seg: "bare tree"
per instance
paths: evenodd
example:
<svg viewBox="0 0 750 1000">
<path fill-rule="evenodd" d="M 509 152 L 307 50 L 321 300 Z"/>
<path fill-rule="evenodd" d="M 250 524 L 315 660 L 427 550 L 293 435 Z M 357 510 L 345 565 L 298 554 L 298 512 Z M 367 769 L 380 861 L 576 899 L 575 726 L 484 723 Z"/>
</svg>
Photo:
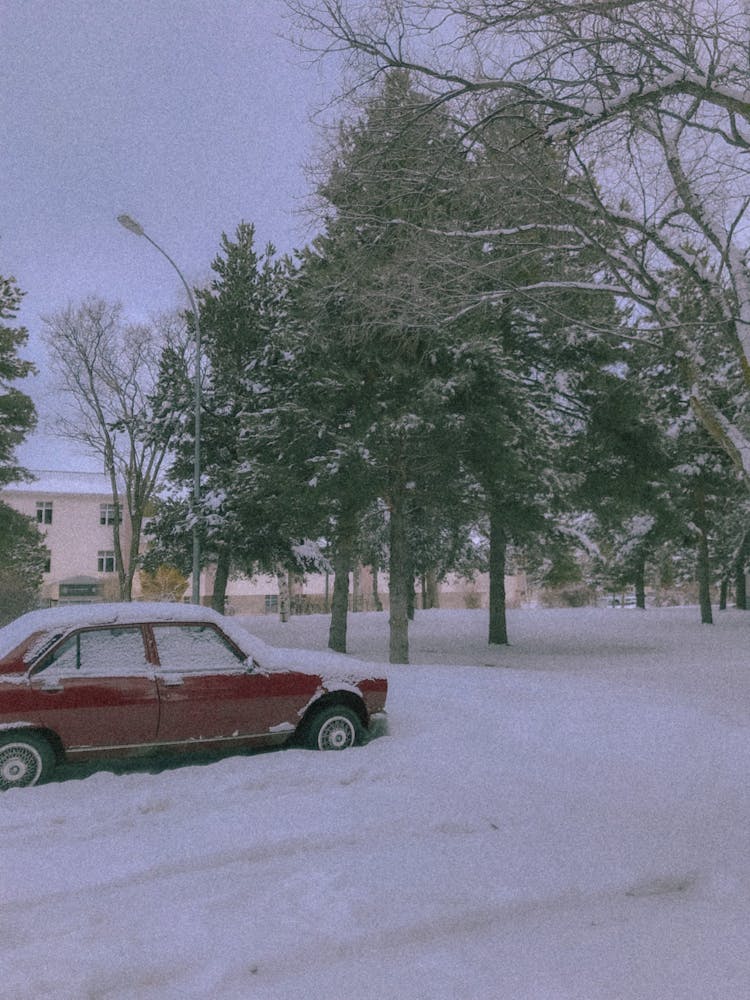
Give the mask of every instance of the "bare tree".
<svg viewBox="0 0 750 1000">
<path fill-rule="evenodd" d="M 44 319 L 45 339 L 59 385 L 69 402 L 69 409 L 58 417 L 56 430 L 59 435 L 82 444 L 89 453 L 100 457 L 111 484 L 113 507 L 113 544 L 121 600 L 131 600 L 133 579 L 137 568 L 144 519 L 153 496 L 169 442 L 150 434 L 152 417 L 149 395 L 156 383 L 163 339 L 175 333 L 165 318 L 159 330 L 151 326 L 127 324 L 122 320 L 122 306 L 90 296 L 78 306 L 72 306 Z M 127 511 L 130 530 L 128 540 L 122 530 L 123 510 Z"/>
<path fill-rule="evenodd" d="M 750 109 L 750 13 L 744 0 L 458 0 L 384 0 L 379 4 L 324 0 L 311 4 L 288 0 L 310 42 L 351 55 L 354 69 L 365 81 L 390 68 L 408 69 L 427 92 L 421 114 L 449 104 L 464 125 L 467 139 L 481 144 L 489 126 L 500 119 L 520 116 L 535 123 L 534 132 L 566 154 L 573 183 L 557 212 L 515 229 L 495 230 L 474 225 L 451 233 L 456 240 L 513 240 L 531 254 L 536 239 L 549 259 L 555 254 L 596 255 L 602 267 L 590 291 L 605 290 L 630 303 L 640 332 L 672 358 L 679 357 L 694 413 L 750 482 L 750 434 L 741 395 L 727 401 L 725 372 L 713 369 L 702 348 L 706 318 L 711 317 L 713 336 L 732 348 L 743 389 L 750 390 L 750 278 L 748 274 Z M 530 296 L 569 285 L 551 276 L 529 287 L 495 287 L 482 294 L 482 303 L 503 303 L 509 294 Z M 669 294 L 668 270 L 680 275 L 681 297 Z M 702 321 L 694 326 L 685 318 L 685 301 L 693 304 Z"/>
</svg>

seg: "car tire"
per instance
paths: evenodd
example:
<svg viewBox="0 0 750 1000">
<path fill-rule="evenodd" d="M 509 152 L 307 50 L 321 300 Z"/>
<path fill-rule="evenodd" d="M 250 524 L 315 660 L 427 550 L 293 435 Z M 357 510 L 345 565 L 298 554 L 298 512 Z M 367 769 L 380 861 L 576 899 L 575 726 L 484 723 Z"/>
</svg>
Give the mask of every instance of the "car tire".
<svg viewBox="0 0 750 1000">
<path fill-rule="evenodd" d="M 54 767 L 55 756 L 51 746 L 46 740 L 33 734 L 19 733 L 0 736 L 0 791 L 7 790 L 12 788 L 32 786 L 47 778 Z"/>
<path fill-rule="evenodd" d="M 334 705 L 321 709 L 312 716 L 305 728 L 305 744 L 309 749 L 324 750 L 343 750 L 355 745 L 361 741 L 362 733 L 362 724 L 357 714 L 349 708 Z"/>
</svg>

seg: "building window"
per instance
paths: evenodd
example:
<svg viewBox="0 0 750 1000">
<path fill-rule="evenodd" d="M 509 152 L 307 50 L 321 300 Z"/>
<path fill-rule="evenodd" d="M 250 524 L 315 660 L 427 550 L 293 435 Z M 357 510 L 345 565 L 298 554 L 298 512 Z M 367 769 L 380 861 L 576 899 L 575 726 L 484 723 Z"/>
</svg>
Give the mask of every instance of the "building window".
<svg viewBox="0 0 750 1000">
<path fill-rule="evenodd" d="M 101 503 L 100 508 L 99 523 L 102 525 L 113 525 L 116 523 L 116 508 L 114 503 Z M 117 522 L 120 523 L 122 519 L 121 515 L 117 518 Z"/>
<path fill-rule="evenodd" d="M 46 573 L 51 573 L 51 554 L 48 550 L 45 560 L 43 572 Z"/>
<path fill-rule="evenodd" d="M 36 503 L 36 519 L 38 524 L 52 524 L 52 513 L 53 505 L 51 501 L 40 501 Z"/>
<path fill-rule="evenodd" d="M 273 613 L 278 612 L 278 595 L 274 594 L 272 595 L 265 595 L 265 613 Z"/>
<path fill-rule="evenodd" d="M 113 550 L 100 550 L 98 553 L 98 572 L 103 573 L 113 573 L 115 570 L 115 555 Z"/>
</svg>

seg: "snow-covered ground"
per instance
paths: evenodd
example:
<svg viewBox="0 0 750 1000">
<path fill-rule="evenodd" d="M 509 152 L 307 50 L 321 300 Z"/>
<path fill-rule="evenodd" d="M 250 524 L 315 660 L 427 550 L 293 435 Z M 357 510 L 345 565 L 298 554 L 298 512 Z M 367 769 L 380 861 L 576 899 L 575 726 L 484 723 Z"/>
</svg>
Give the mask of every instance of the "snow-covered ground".
<svg viewBox="0 0 750 1000">
<path fill-rule="evenodd" d="M 167 769 L 70 770 L 56 783 L 2 795 L 0 993 L 3 999 L 206 998 L 276 1000 L 636 1000 L 742 1000 L 750 997 L 750 613 L 725 611 L 713 627 L 699 625 L 695 609 L 526 611 L 511 613 L 511 648 L 485 646 L 486 614 L 481 612 L 422 612 L 412 630 L 413 666 L 390 668 L 389 731 L 364 747 L 338 754 L 280 750 Z M 312 616 L 281 625 L 271 618 L 243 619 L 272 644 L 325 647 L 327 619 Z M 386 615 L 366 614 L 350 618 L 351 653 L 380 661 L 387 653 Z"/>
</svg>

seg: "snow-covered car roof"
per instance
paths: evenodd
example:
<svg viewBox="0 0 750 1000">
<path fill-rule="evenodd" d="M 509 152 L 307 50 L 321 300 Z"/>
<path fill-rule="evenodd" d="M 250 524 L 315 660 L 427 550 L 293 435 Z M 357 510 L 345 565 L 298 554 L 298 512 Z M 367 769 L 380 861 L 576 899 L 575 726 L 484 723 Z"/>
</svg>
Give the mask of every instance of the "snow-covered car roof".
<svg viewBox="0 0 750 1000">
<path fill-rule="evenodd" d="M 198 605 L 162 602 L 123 602 L 69 605 L 29 612 L 0 629 L 0 660 L 8 655 L 31 635 L 38 634 L 42 644 L 46 637 L 63 633 L 71 629 L 102 625 L 120 625 L 147 622 L 203 622 L 216 625 L 249 656 L 262 651 L 265 646 L 227 618 L 210 609 Z M 27 658 L 32 659 L 38 644 L 34 643 L 34 649 L 28 651 Z"/>
</svg>

